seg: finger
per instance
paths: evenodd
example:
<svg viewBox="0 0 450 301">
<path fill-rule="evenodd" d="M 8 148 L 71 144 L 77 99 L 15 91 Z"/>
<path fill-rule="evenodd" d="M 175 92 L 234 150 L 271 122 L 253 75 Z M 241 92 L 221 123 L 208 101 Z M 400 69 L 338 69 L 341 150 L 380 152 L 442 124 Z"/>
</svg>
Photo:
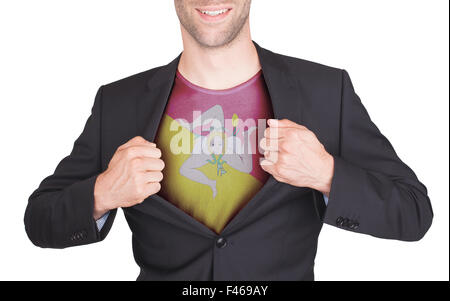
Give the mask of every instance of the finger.
<svg viewBox="0 0 450 301">
<path fill-rule="evenodd" d="M 158 158 L 142 157 L 137 160 L 137 167 L 136 165 L 137 170 L 142 171 L 159 171 L 163 170 L 165 166 L 164 161 Z"/>
<path fill-rule="evenodd" d="M 264 154 L 264 158 L 269 161 L 273 163 L 276 163 L 278 161 L 278 157 L 279 153 L 274 151 L 265 151 Z"/>
<path fill-rule="evenodd" d="M 155 194 L 160 191 L 161 187 L 161 184 L 158 182 L 150 182 L 144 185 L 144 198 L 146 198 L 151 195 Z"/>
<path fill-rule="evenodd" d="M 304 129 L 305 127 L 287 119 L 277 120 L 279 119 L 270 119 L 268 120 L 268 124 L 270 127 L 283 128 L 297 128 Z"/>
<path fill-rule="evenodd" d="M 278 139 L 272 139 L 262 138 L 260 141 L 260 147 L 265 151 L 277 151 L 279 150 L 278 147 L 279 142 Z"/>
<path fill-rule="evenodd" d="M 124 144 L 119 147 L 118 150 L 121 150 L 132 146 L 141 145 L 149 145 L 155 147 L 156 147 L 156 144 L 148 141 L 141 136 L 136 136 L 128 141 Z"/>
<path fill-rule="evenodd" d="M 144 181 L 145 183 L 156 182 L 161 182 L 163 178 L 163 173 L 160 171 L 146 171 L 144 174 Z"/>
<path fill-rule="evenodd" d="M 135 146 L 130 146 L 127 148 L 121 150 L 129 158 L 143 157 L 156 158 L 160 158 L 162 154 L 160 149 L 157 148 L 152 146 L 146 145 L 133 145 Z"/>
<path fill-rule="evenodd" d="M 286 137 L 288 131 L 293 129 L 289 128 L 273 127 L 267 127 L 264 132 L 264 136 L 265 138 L 276 139 L 280 139 Z"/>
<path fill-rule="evenodd" d="M 260 164 L 263 169 L 267 171 L 267 170 L 271 170 L 273 168 L 274 164 L 274 163 L 266 159 L 262 159 L 261 161 L 260 159 Z"/>
<path fill-rule="evenodd" d="M 260 161 L 260 165 L 262 169 L 272 175 L 275 175 L 275 164 L 272 162 L 266 159 L 264 159 Z"/>
</svg>

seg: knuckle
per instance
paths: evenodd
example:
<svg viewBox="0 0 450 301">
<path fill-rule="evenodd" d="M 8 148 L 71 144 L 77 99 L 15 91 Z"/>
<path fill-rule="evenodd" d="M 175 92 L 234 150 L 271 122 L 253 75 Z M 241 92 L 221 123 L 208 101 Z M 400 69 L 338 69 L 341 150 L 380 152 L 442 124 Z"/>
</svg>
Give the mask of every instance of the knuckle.
<svg viewBox="0 0 450 301">
<path fill-rule="evenodd" d="M 287 137 L 290 139 L 296 139 L 297 137 L 297 135 L 296 135 L 298 131 L 299 130 L 289 129 L 287 132 Z"/>
<path fill-rule="evenodd" d="M 125 151 L 125 157 L 128 159 L 133 159 L 135 156 L 136 155 L 135 152 L 134 148 L 130 147 L 131 148 L 127 148 Z"/>
<path fill-rule="evenodd" d="M 290 139 L 295 140 L 293 141 L 297 141 L 301 140 L 301 130 L 297 129 L 296 131 L 292 131 L 294 132 L 290 135 L 292 135 Z"/>
<path fill-rule="evenodd" d="M 288 147 L 287 146 L 287 141 L 286 143 L 283 139 L 281 142 L 280 140 L 277 146 L 278 150 L 282 152 L 286 151 Z"/>
<path fill-rule="evenodd" d="M 141 136 L 137 136 L 133 138 L 132 141 L 135 142 L 143 142 L 146 140 Z"/>
<path fill-rule="evenodd" d="M 134 157 L 130 159 L 130 165 L 132 169 L 136 169 L 142 164 L 141 159 L 137 157 Z"/>
</svg>

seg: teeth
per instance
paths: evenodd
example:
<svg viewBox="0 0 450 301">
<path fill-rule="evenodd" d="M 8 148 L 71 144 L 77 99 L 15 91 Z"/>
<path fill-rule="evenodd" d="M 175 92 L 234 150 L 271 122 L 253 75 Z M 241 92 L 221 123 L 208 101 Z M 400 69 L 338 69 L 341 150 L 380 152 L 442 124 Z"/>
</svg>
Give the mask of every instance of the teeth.
<svg viewBox="0 0 450 301">
<path fill-rule="evenodd" d="M 227 9 L 221 9 L 223 10 L 211 11 L 200 11 L 204 14 L 211 16 L 216 16 L 227 12 L 229 10 Z"/>
</svg>

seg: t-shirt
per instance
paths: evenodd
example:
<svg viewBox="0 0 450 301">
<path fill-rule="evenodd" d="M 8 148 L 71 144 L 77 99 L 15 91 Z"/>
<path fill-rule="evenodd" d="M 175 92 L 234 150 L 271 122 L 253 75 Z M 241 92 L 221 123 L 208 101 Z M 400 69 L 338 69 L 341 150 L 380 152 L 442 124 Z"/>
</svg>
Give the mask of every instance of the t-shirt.
<svg viewBox="0 0 450 301">
<path fill-rule="evenodd" d="M 219 90 L 205 89 L 190 82 L 177 71 L 174 85 L 155 138 L 155 142 L 162 152 L 162 158 L 165 164 L 159 195 L 219 234 L 229 221 L 239 212 L 264 184 L 270 175 L 263 171 L 259 164 L 261 155 L 258 141 L 263 138 L 268 119 L 274 118 L 269 94 L 261 70 L 246 82 L 229 89 Z"/>
</svg>

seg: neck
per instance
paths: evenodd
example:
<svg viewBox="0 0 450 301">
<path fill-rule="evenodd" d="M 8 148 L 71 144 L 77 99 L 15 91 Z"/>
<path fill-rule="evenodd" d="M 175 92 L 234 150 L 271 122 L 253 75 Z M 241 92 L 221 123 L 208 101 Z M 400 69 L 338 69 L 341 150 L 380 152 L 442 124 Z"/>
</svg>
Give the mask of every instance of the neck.
<svg viewBox="0 0 450 301">
<path fill-rule="evenodd" d="M 200 45 L 182 28 L 183 45 L 184 49 L 179 62 L 178 69 L 181 74 L 192 83 L 205 88 L 218 90 L 231 88 L 240 84 L 246 81 L 258 72 L 261 68 L 257 52 L 250 36 L 249 26 L 247 23 L 238 37 L 226 46 L 214 48 L 205 48 Z"/>
</svg>

